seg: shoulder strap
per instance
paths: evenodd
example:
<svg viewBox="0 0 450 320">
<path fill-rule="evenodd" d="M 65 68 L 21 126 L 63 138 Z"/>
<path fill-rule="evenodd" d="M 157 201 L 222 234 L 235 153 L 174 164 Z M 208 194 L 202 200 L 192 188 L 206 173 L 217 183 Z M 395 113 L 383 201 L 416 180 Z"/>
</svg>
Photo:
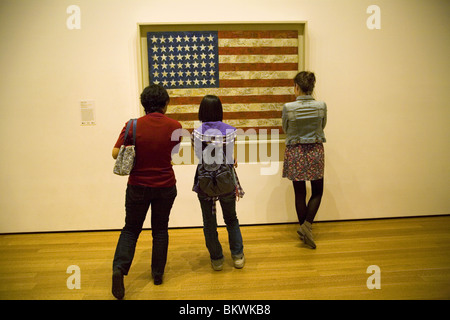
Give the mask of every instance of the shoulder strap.
<svg viewBox="0 0 450 320">
<path fill-rule="evenodd" d="M 136 131 L 137 123 L 137 119 L 133 119 L 133 145 L 135 145 L 136 139 Z"/>
<path fill-rule="evenodd" d="M 129 130 L 131 126 L 132 123 L 133 125 L 133 145 L 135 145 L 136 137 L 136 133 L 137 119 L 130 119 L 127 124 L 125 131 L 124 141 L 123 143 L 125 146 Z"/>
<path fill-rule="evenodd" d="M 132 121 L 130 121 L 132 120 L 128 121 L 125 131 L 124 139 L 123 143 L 125 146 L 127 138 L 128 134 L 131 124 Z"/>
</svg>

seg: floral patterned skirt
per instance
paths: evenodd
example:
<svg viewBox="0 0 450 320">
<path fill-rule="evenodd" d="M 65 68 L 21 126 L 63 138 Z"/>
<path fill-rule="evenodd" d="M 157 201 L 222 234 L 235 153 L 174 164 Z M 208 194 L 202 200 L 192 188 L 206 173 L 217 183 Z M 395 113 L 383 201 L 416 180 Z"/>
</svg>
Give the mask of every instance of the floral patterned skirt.
<svg viewBox="0 0 450 320">
<path fill-rule="evenodd" d="M 304 144 L 286 145 L 283 168 L 283 172 L 282 176 L 294 181 L 308 181 L 322 179 L 324 175 L 324 148 L 322 143 L 314 143 L 310 144 Z"/>
</svg>

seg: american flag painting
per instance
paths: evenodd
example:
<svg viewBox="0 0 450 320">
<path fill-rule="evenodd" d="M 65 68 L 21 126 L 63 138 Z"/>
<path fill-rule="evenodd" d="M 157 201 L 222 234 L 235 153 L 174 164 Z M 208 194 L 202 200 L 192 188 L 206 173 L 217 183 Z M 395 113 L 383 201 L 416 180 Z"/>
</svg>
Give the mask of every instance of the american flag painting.
<svg viewBox="0 0 450 320">
<path fill-rule="evenodd" d="M 222 31 L 187 31 L 147 32 L 149 76 L 150 83 L 156 83 L 164 86 L 169 91 L 170 103 L 167 113 L 168 116 L 181 122 L 183 128 L 190 130 L 194 129 L 194 123 L 198 118 L 198 109 L 203 96 L 209 94 L 219 96 L 222 102 L 225 122 L 237 128 L 245 129 L 281 129 L 281 111 L 284 103 L 295 100 L 292 81 L 299 69 L 298 30 Z"/>
</svg>

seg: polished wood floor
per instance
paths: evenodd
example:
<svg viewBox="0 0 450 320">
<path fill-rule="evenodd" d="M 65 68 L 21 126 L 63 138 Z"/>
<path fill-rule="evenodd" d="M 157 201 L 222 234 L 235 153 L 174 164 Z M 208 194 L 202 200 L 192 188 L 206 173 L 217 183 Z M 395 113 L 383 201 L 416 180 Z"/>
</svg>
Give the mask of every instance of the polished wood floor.
<svg viewBox="0 0 450 320">
<path fill-rule="evenodd" d="M 243 270 L 233 269 L 225 228 L 220 228 L 219 233 L 226 257 L 223 271 L 216 272 L 211 269 L 201 228 L 181 229 L 171 229 L 168 261 L 163 285 L 154 286 L 150 276 L 151 234 L 149 230 L 143 231 L 139 240 L 134 261 L 129 275 L 125 277 L 126 299 L 265 299 L 269 300 L 316 299 L 450 299 L 450 216 L 315 223 L 314 227 L 317 249 L 312 251 L 300 241 L 296 233 L 297 226 L 293 224 L 254 226 L 242 226 L 242 231 L 247 262 Z M 112 260 L 119 231 L 88 232 L 0 235 L 0 299 L 114 299 L 110 292 Z M 371 264 L 380 267 L 380 289 L 368 289 L 366 283 L 369 276 L 367 269 Z M 80 267 L 80 289 L 68 289 L 66 282 L 71 275 L 66 270 L 72 264 Z"/>
</svg>

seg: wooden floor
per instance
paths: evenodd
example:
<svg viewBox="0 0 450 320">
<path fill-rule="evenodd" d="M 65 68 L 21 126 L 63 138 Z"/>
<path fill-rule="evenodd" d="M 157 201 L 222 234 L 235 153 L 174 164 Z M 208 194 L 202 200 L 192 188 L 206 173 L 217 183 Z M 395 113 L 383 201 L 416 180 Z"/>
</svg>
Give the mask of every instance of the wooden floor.
<svg viewBox="0 0 450 320">
<path fill-rule="evenodd" d="M 245 269 L 238 270 L 233 268 L 228 247 L 226 229 L 220 228 L 219 233 L 226 257 L 223 271 L 216 272 L 211 269 L 201 228 L 185 229 L 171 229 L 168 261 L 163 285 L 154 286 L 150 278 L 151 234 L 149 230 L 143 231 L 139 240 L 134 261 L 129 274 L 125 279 L 126 299 L 265 299 L 269 300 L 316 299 L 450 299 L 450 216 L 316 223 L 313 228 L 318 249 L 312 250 L 304 246 L 296 234 L 297 225 L 291 224 L 242 227 L 246 259 Z M 0 235 L 0 299 L 114 299 L 110 292 L 112 260 L 119 231 L 91 232 Z M 370 265 L 377 265 L 380 269 L 381 289 L 368 290 L 366 282 L 370 274 L 365 272 Z M 69 265 L 79 265 L 81 289 L 68 289 L 66 282 L 70 275 L 66 272 Z"/>
</svg>

